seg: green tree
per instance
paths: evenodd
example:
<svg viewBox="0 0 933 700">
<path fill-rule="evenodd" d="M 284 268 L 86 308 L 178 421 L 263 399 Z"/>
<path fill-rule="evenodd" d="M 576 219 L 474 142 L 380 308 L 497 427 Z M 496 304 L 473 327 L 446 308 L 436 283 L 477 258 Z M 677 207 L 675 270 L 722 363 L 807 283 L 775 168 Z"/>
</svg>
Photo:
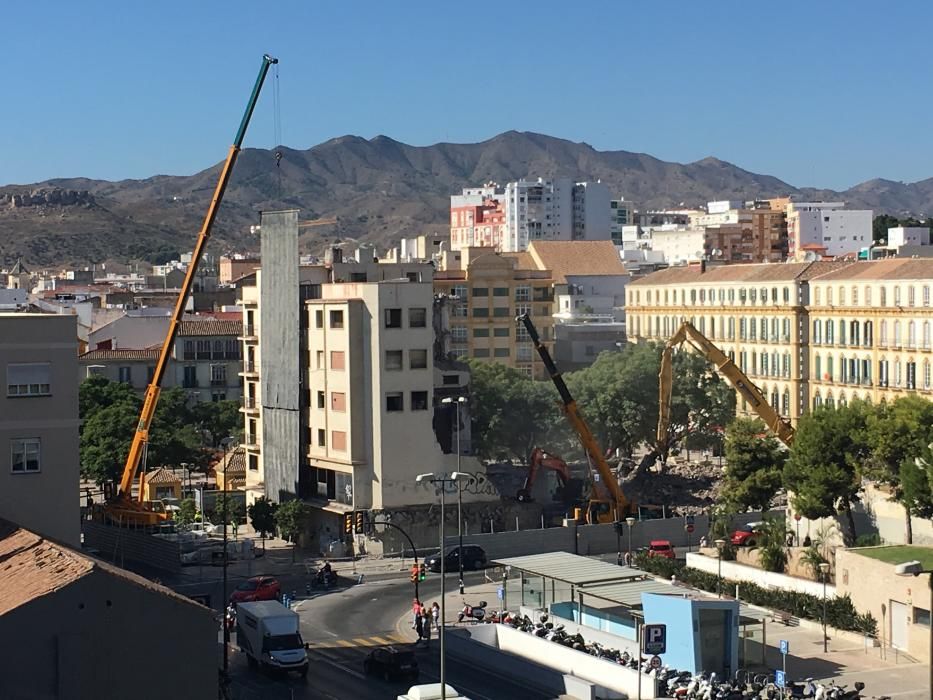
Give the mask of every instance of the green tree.
<svg viewBox="0 0 933 700">
<path fill-rule="evenodd" d="M 141 399 L 128 383 L 112 382 L 104 376 L 92 375 L 83 381 L 79 388 L 79 414 L 82 419 L 90 418 L 94 413 L 105 408 L 120 405 L 126 405 L 127 410 L 134 410 L 138 414 L 142 404 Z"/>
<path fill-rule="evenodd" d="M 243 430 L 243 422 L 239 402 L 231 400 L 212 402 L 198 402 L 191 409 L 191 417 L 198 429 L 205 434 L 205 441 L 210 447 L 219 448 L 222 440 L 228 436 L 241 437 Z"/>
<path fill-rule="evenodd" d="M 229 494 L 218 493 L 210 517 L 211 522 L 217 525 L 230 524 L 238 523 L 242 521 L 244 514 L 244 505 L 241 499 Z"/>
<path fill-rule="evenodd" d="M 736 418 L 726 429 L 725 447 L 726 471 L 722 489 L 726 499 L 741 513 L 749 509 L 765 511 L 781 484 L 783 467 L 787 453 L 773 436 L 767 433 L 767 427 L 760 419 Z"/>
<path fill-rule="evenodd" d="M 682 351 L 673 355 L 673 385 L 671 401 L 671 419 L 669 428 L 670 446 L 684 440 L 685 447 L 704 448 L 719 443 L 721 431 L 735 418 L 736 394 L 703 357 L 692 352 Z"/>
<path fill-rule="evenodd" d="M 191 498 L 182 500 L 179 504 L 179 508 L 174 517 L 176 524 L 184 526 L 196 522 L 197 511 L 195 501 Z"/>
<path fill-rule="evenodd" d="M 260 534 L 262 541 L 262 549 L 265 553 L 265 540 L 270 534 L 274 534 L 276 526 L 276 518 L 277 504 L 264 496 L 259 498 L 251 505 L 247 509 L 248 516 L 253 527 Z"/>
<path fill-rule="evenodd" d="M 202 437 L 194 421 L 187 394 L 181 387 L 174 387 L 161 393 L 154 418 L 150 430 L 147 463 L 151 465 L 178 466 L 183 462 L 202 467 L 206 465 L 207 455 L 202 448 Z"/>
<path fill-rule="evenodd" d="M 786 546 L 788 534 L 790 534 L 783 517 L 778 518 L 765 516 L 762 524 L 758 530 L 758 553 L 760 565 L 767 571 L 782 573 L 787 565 L 787 551 Z"/>
<path fill-rule="evenodd" d="M 893 403 L 872 406 L 867 415 L 865 436 L 869 454 L 863 467 L 866 475 L 891 487 L 894 499 L 905 508 L 906 540 L 908 544 L 912 543 L 912 516 L 929 517 L 933 512 L 930 488 L 914 463 L 914 459 L 921 454 L 924 448 L 933 438 L 933 403 L 917 395 L 899 396 Z"/>
<path fill-rule="evenodd" d="M 292 544 L 292 560 L 295 560 L 295 549 L 298 538 L 305 528 L 310 514 L 310 506 L 299 500 L 289 500 L 279 505 L 275 513 L 275 522 L 281 537 Z"/>
<path fill-rule="evenodd" d="M 81 472 L 84 477 L 92 480 L 99 484 L 109 481 L 119 480 L 125 464 L 138 419 L 137 415 L 130 404 L 122 403 L 100 408 L 83 420 L 80 435 Z"/>
<path fill-rule="evenodd" d="M 851 506 L 857 501 L 861 483 L 860 465 L 868 452 L 865 440 L 867 411 L 864 402 L 856 401 L 834 409 L 823 408 L 801 417 L 790 454 L 783 471 L 784 487 L 793 492 L 793 509 L 811 520 L 833 516 L 839 511 L 845 514 L 848 525 L 844 536 L 847 545 L 854 544 L 857 534 Z"/>
</svg>

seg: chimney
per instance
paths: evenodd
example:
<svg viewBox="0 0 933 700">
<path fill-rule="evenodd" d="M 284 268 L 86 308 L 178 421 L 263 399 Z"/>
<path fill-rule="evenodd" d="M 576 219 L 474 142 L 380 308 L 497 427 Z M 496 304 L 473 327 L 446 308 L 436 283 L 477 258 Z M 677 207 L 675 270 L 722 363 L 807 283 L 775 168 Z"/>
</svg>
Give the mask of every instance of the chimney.
<svg viewBox="0 0 933 700">
<path fill-rule="evenodd" d="M 707 263 L 705 259 L 704 259 L 700 261 L 700 270 L 701 274 L 705 273 L 706 271 L 706 267 Z"/>
</svg>

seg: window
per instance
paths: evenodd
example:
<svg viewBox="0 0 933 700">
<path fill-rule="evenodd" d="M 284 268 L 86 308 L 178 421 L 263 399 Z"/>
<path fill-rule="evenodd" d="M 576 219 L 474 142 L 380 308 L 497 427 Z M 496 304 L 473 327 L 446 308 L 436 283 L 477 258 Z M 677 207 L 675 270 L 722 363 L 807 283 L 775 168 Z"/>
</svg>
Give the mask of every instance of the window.
<svg viewBox="0 0 933 700">
<path fill-rule="evenodd" d="M 317 408 L 321 409 L 325 408 L 325 391 L 317 391 Z"/>
<path fill-rule="evenodd" d="M 183 367 L 183 388 L 195 388 L 198 386 L 197 375 L 197 368 L 193 365 Z"/>
<path fill-rule="evenodd" d="M 813 292 L 814 304 L 818 306 L 821 302 L 821 291 L 820 287 L 815 287 Z"/>
<path fill-rule="evenodd" d="M 930 285 L 924 285 L 922 289 L 922 304 L 925 308 L 930 306 Z"/>
<path fill-rule="evenodd" d="M 476 348 L 473 353 L 474 358 L 489 358 L 489 348 Z"/>
<path fill-rule="evenodd" d="M 871 306 L 872 300 L 872 288 L 867 285 L 864 288 L 864 302 L 865 306 Z"/>
<path fill-rule="evenodd" d="M 790 416 L 790 394 L 789 390 L 785 389 L 782 398 L 781 413 L 785 416 Z"/>
<path fill-rule="evenodd" d="M 851 289 L 851 304 L 854 306 L 858 306 L 858 289 L 855 285 Z"/>
<path fill-rule="evenodd" d="M 814 374 L 816 379 L 822 379 L 821 372 L 822 367 L 821 356 L 817 353 L 814 358 Z"/>
<path fill-rule="evenodd" d="M 882 320 L 880 324 L 880 346 L 887 346 L 887 321 Z"/>
<path fill-rule="evenodd" d="M 489 337 L 489 328 L 473 328 L 473 337 L 478 338 L 485 338 Z"/>
<path fill-rule="evenodd" d="M 404 410 L 403 392 L 390 392 L 386 394 L 386 411 L 391 412 L 400 412 Z"/>
<path fill-rule="evenodd" d="M 211 344 L 210 340 L 200 340 L 196 342 L 196 359 L 211 359 Z"/>
<path fill-rule="evenodd" d="M 318 350 L 316 353 L 316 369 L 324 369 L 324 351 Z"/>
<path fill-rule="evenodd" d="M 930 611 L 919 607 L 913 607 L 914 616 L 913 623 L 928 627 L 930 626 Z"/>
<path fill-rule="evenodd" d="M 929 321 L 924 321 L 922 329 L 922 343 L 924 349 L 930 349 L 931 343 L 931 326 Z"/>
<path fill-rule="evenodd" d="M 330 310 L 330 329 L 342 329 L 344 326 L 343 310 Z"/>
<path fill-rule="evenodd" d="M 473 288 L 473 295 L 476 297 L 489 297 L 489 292 L 488 288 L 478 287 Z"/>
<path fill-rule="evenodd" d="M 210 368 L 211 374 L 211 381 L 212 385 L 225 385 L 227 380 L 226 373 L 226 364 L 212 364 Z"/>
<path fill-rule="evenodd" d="M 511 316 L 510 309 L 507 307 L 495 307 L 493 310 L 494 317 L 507 317 Z"/>
<path fill-rule="evenodd" d="M 517 286 L 515 289 L 515 301 L 522 302 L 526 302 L 530 301 L 531 297 L 530 287 L 524 285 L 522 286 Z"/>
<path fill-rule="evenodd" d="M 35 473 L 40 471 L 40 457 L 41 447 L 39 438 L 15 438 L 11 440 L 11 451 L 12 455 L 11 464 L 11 471 L 14 473 Z"/>
<path fill-rule="evenodd" d="M 901 343 L 901 326 L 900 321 L 895 321 L 893 327 L 893 344 L 895 347 L 899 347 Z"/>
<path fill-rule="evenodd" d="M 912 348 L 916 346 L 916 325 L 914 321 L 910 321 L 908 324 L 908 336 L 907 345 Z"/>
<path fill-rule="evenodd" d="M 915 306 L 915 287 L 911 285 L 907 288 L 908 292 L 908 306 L 911 307 Z"/>
<path fill-rule="evenodd" d="M 886 287 L 881 286 L 879 290 L 880 300 L 880 307 L 886 307 L 887 292 Z"/>
<path fill-rule="evenodd" d="M 51 371 L 49 363 L 30 363 L 26 364 L 7 364 L 7 396 L 12 397 L 41 396 L 47 396 L 51 394 L 50 387 L 50 381 Z"/>
<path fill-rule="evenodd" d="M 451 326 L 451 338 L 453 342 L 458 343 L 462 343 L 467 341 L 467 328 L 463 326 Z"/>
<path fill-rule="evenodd" d="M 900 286 L 894 286 L 894 306 L 901 306 L 901 290 Z"/>
<path fill-rule="evenodd" d="M 460 302 L 465 302 L 468 300 L 469 296 L 468 290 L 466 286 L 459 285 L 451 288 L 451 296 L 456 297 Z"/>
<path fill-rule="evenodd" d="M 385 328 L 402 328 L 402 310 L 399 308 L 388 308 L 384 310 L 385 324 Z"/>
<path fill-rule="evenodd" d="M 343 362 L 343 350 L 330 350 L 330 369 L 344 369 Z"/>
<path fill-rule="evenodd" d="M 132 370 L 131 366 L 122 366 L 118 368 L 118 382 L 130 384 L 132 380 Z"/>
<path fill-rule="evenodd" d="M 346 395 L 342 392 L 331 392 L 331 410 L 338 412 L 346 412 Z"/>
<path fill-rule="evenodd" d="M 318 446 L 322 447 L 326 447 L 326 431 L 323 429 L 318 429 L 317 434 L 318 432 Z"/>
<path fill-rule="evenodd" d="M 324 314 L 323 310 L 315 310 L 315 327 L 319 329 L 324 328 Z"/>
<path fill-rule="evenodd" d="M 427 349 L 411 349 L 409 353 L 410 369 L 414 370 L 419 369 L 427 369 Z"/>
<path fill-rule="evenodd" d="M 494 328 L 493 333 L 494 337 L 510 337 L 510 327 L 505 327 L 503 328 Z"/>
<path fill-rule="evenodd" d="M 411 411 L 424 411 L 428 409 L 428 391 L 411 391 Z"/>
<path fill-rule="evenodd" d="M 510 352 L 509 348 L 494 348 L 494 357 L 510 357 Z"/>
<path fill-rule="evenodd" d="M 334 451 L 346 451 L 346 431 L 331 430 L 331 446 Z"/>
<path fill-rule="evenodd" d="M 211 397 L 212 402 L 216 403 L 222 401 L 226 401 L 226 392 L 212 392 Z"/>
<path fill-rule="evenodd" d="M 409 328 L 426 328 L 426 308 L 416 308 L 409 308 Z"/>
<path fill-rule="evenodd" d="M 388 371 L 399 371 L 403 369 L 403 350 L 387 350 L 385 353 L 385 369 Z"/>
<path fill-rule="evenodd" d="M 474 307 L 472 311 L 473 311 L 473 318 L 488 318 L 489 314 L 488 308 Z"/>
<path fill-rule="evenodd" d="M 195 348 L 195 341 L 186 340 L 184 343 L 184 360 L 192 360 L 196 359 Z"/>
<path fill-rule="evenodd" d="M 507 287 L 494 287 L 493 290 L 493 296 L 498 297 L 506 297 L 509 295 L 509 291 Z"/>
</svg>

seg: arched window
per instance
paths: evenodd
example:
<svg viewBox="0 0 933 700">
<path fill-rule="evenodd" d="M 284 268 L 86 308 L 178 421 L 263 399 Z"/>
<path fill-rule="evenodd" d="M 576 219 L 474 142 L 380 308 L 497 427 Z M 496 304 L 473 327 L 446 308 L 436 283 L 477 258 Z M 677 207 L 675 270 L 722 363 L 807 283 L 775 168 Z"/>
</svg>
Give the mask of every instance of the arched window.
<svg viewBox="0 0 933 700">
<path fill-rule="evenodd" d="M 772 390 L 771 397 L 771 404 L 772 408 L 776 411 L 780 411 L 780 405 L 779 401 L 780 399 L 779 394 L 776 388 Z"/>
<path fill-rule="evenodd" d="M 826 303 L 829 307 L 833 305 L 833 292 L 832 288 L 828 286 L 826 289 Z"/>
<path fill-rule="evenodd" d="M 907 287 L 908 297 L 908 306 L 911 307 L 915 306 L 915 286 L 911 285 Z"/>
<path fill-rule="evenodd" d="M 812 338 L 814 344 L 822 344 L 822 320 L 814 320 L 813 323 L 813 340 Z"/>
<path fill-rule="evenodd" d="M 791 355 L 789 352 L 785 352 L 783 356 L 782 365 L 782 375 L 786 378 L 790 378 L 791 366 Z"/>
<path fill-rule="evenodd" d="M 879 288 L 880 302 L 880 307 L 886 307 L 887 291 L 886 287 L 882 286 Z"/>
<path fill-rule="evenodd" d="M 858 288 L 853 285 L 851 289 L 851 302 L 852 306 L 858 306 Z"/>
<path fill-rule="evenodd" d="M 901 374 L 901 364 L 900 359 L 896 359 L 894 363 L 894 387 L 900 387 L 902 379 Z"/>
<path fill-rule="evenodd" d="M 728 340 L 735 340 L 735 317 L 729 317 L 728 322 Z"/>
<path fill-rule="evenodd" d="M 819 391 L 814 394 L 813 401 L 813 409 L 816 410 L 823 406 L 823 401 Z"/>
<path fill-rule="evenodd" d="M 790 302 L 790 288 L 786 286 L 783 289 L 783 301 L 785 304 Z"/>
<path fill-rule="evenodd" d="M 716 338 L 716 321 L 715 317 L 710 317 L 710 337 Z"/>
<path fill-rule="evenodd" d="M 901 288 L 899 285 L 894 287 L 894 306 L 901 306 Z"/>
<path fill-rule="evenodd" d="M 873 322 L 869 320 L 864 322 L 863 327 L 863 345 L 866 347 L 870 347 L 873 342 Z"/>
<path fill-rule="evenodd" d="M 922 304 L 925 308 L 930 306 L 930 286 L 925 284 L 922 288 Z"/>
<path fill-rule="evenodd" d="M 844 345 L 846 344 L 846 326 L 845 321 L 840 319 L 838 323 L 839 331 L 839 338 L 838 340 L 839 344 Z"/>
<path fill-rule="evenodd" d="M 887 332 L 887 320 L 882 320 L 880 324 L 880 346 L 887 346 L 888 341 Z"/>
<path fill-rule="evenodd" d="M 845 287 L 841 286 L 840 286 L 838 290 L 839 302 L 840 307 L 845 305 Z"/>
<path fill-rule="evenodd" d="M 832 355 L 828 353 L 826 361 L 826 371 L 824 377 L 826 381 L 833 381 L 835 377 L 834 372 L 834 359 Z"/>
<path fill-rule="evenodd" d="M 790 393 L 788 389 L 785 389 L 782 398 L 781 413 L 786 417 L 790 417 Z"/>
<path fill-rule="evenodd" d="M 834 344 L 834 324 L 832 320 L 827 320 L 825 326 L 825 343 L 830 345 Z"/>
<path fill-rule="evenodd" d="M 838 406 L 842 407 L 846 406 L 847 402 L 845 392 L 841 392 L 838 402 Z"/>
<path fill-rule="evenodd" d="M 850 321 L 849 335 L 850 339 L 850 344 L 855 345 L 860 345 L 860 323 L 857 321 Z"/>
<path fill-rule="evenodd" d="M 892 342 L 895 347 L 899 347 L 901 344 L 901 326 L 900 321 L 895 321 L 893 327 L 893 337 Z"/>
<path fill-rule="evenodd" d="M 835 408 L 835 402 L 831 391 L 826 398 L 825 404 L 827 408 L 831 409 Z"/>
<path fill-rule="evenodd" d="M 814 375 L 817 381 L 823 380 L 822 371 L 822 360 L 821 355 L 817 353 L 814 357 Z"/>
<path fill-rule="evenodd" d="M 654 335 L 656 336 L 660 336 L 661 334 L 661 320 L 660 316 L 655 316 L 655 331 Z"/>
<path fill-rule="evenodd" d="M 699 329 L 700 333 L 705 335 L 706 331 L 705 317 L 700 317 L 699 322 Z"/>
<path fill-rule="evenodd" d="M 925 359 L 923 365 L 923 388 L 927 390 L 931 389 L 931 366 L 930 361 Z"/>
<path fill-rule="evenodd" d="M 813 297 L 813 303 L 818 306 L 821 302 L 821 290 L 818 286 L 814 288 Z"/>
</svg>

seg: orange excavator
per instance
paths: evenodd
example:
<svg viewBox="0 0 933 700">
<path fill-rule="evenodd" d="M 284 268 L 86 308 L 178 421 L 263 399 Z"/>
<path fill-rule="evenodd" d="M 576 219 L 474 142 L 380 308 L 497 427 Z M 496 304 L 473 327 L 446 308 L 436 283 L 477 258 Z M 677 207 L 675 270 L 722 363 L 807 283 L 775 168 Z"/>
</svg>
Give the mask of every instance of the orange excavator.
<svg viewBox="0 0 933 700">
<path fill-rule="evenodd" d="M 134 436 L 118 488 L 114 490 L 114 484 L 105 484 L 105 502 L 95 514 L 106 522 L 146 526 L 155 525 L 168 518 L 168 513 L 156 510 L 143 500 L 144 492 L 141 475 L 137 499 L 132 498 L 132 487 L 147 449 L 150 428 L 161 391 L 161 385 L 190 293 L 214 223 L 262 87 L 270 67 L 279 61 L 265 54 L 258 75 L 233 143 L 230 148 L 198 237 L 170 322 L 151 381 L 148 386 Z"/>
<path fill-rule="evenodd" d="M 526 479 L 521 489 L 517 493 L 516 499 L 523 503 L 532 501 L 531 490 L 536 478 L 541 469 L 550 469 L 556 473 L 562 487 L 566 490 L 570 477 L 570 471 L 568 465 L 558 456 L 547 452 L 538 446 L 531 451 Z"/>
</svg>

